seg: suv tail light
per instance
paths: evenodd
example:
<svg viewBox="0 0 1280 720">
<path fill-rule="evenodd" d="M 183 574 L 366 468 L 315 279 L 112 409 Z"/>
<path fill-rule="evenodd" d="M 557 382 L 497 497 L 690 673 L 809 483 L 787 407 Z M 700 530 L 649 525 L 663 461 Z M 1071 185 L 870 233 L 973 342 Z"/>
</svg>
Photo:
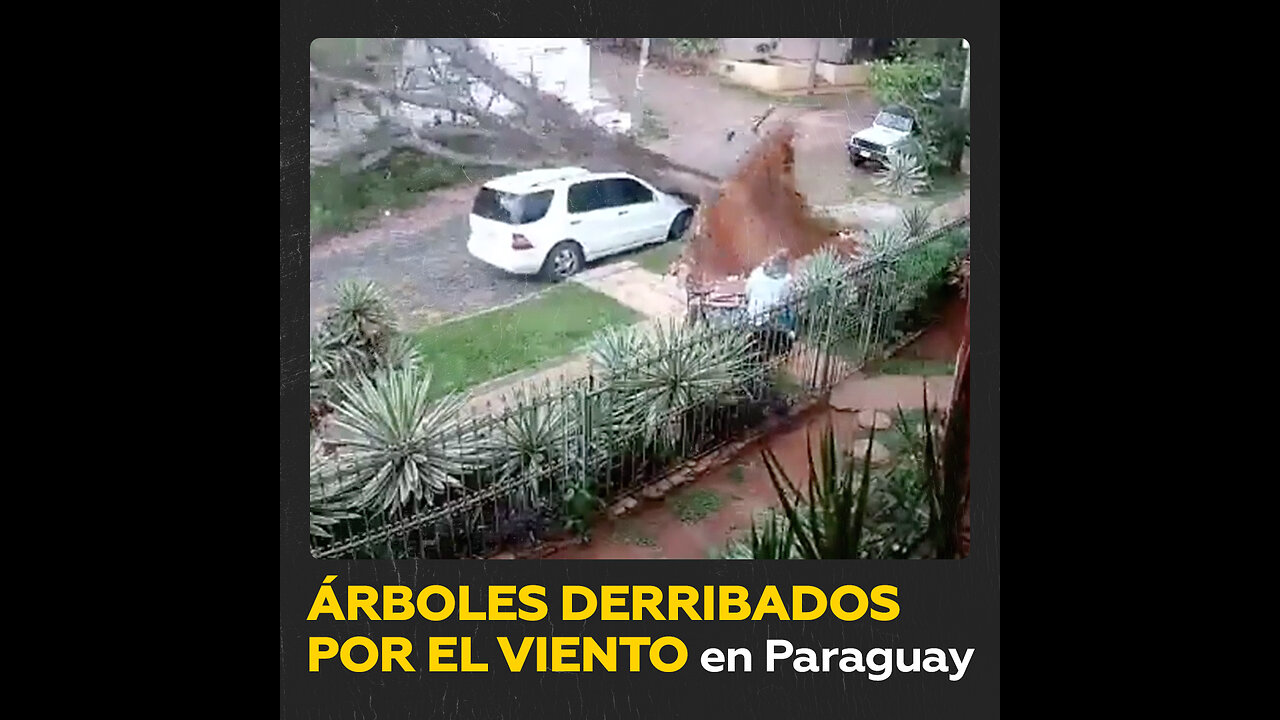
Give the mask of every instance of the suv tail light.
<svg viewBox="0 0 1280 720">
<path fill-rule="evenodd" d="M 511 248 L 517 250 L 532 249 L 532 245 L 526 237 L 520 234 L 513 234 Z"/>
</svg>

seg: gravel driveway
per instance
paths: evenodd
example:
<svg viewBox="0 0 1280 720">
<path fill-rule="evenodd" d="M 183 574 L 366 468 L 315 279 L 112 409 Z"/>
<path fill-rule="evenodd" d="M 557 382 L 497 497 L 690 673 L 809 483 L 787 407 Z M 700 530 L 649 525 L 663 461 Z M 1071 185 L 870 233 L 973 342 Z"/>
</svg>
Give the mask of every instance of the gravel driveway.
<svg viewBox="0 0 1280 720">
<path fill-rule="evenodd" d="M 468 229 L 466 214 L 455 216 L 430 229 L 414 233 L 393 233 L 383 241 L 357 249 L 330 253 L 318 259 L 313 252 L 310 267 L 311 297 L 311 320 L 314 325 L 335 300 L 337 283 L 344 280 L 373 280 L 390 295 L 402 325 L 407 328 L 421 327 L 455 315 L 468 313 L 511 302 L 533 294 L 547 286 L 540 280 L 506 274 L 471 257 L 465 247 Z"/>
</svg>

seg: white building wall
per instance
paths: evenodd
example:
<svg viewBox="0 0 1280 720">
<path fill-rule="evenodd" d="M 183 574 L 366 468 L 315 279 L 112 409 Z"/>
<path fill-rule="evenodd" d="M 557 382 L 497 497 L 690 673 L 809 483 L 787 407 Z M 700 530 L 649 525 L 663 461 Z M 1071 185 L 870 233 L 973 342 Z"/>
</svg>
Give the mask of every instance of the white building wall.
<svg viewBox="0 0 1280 720">
<path fill-rule="evenodd" d="M 630 128 L 630 117 L 625 113 L 602 113 L 591 94 L 590 49 L 584 38 L 477 38 L 472 41 L 480 51 L 485 52 L 496 65 L 517 79 L 528 84 L 532 78 L 536 79 L 539 90 L 559 96 L 573 107 L 611 130 L 624 132 Z M 482 106 L 488 105 L 491 111 L 503 115 L 515 112 L 516 106 L 500 95 L 489 105 L 494 92 L 482 83 L 472 84 L 472 98 Z M 430 53 L 422 41 L 408 41 L 405 50 L 405 64 L 421 66 L 430 61 Z M 417 122 L 451 121 L 451 114 L 405 106 L 402 110 Z M 429 87 L 429 79 L 422 77 L 423 88 Z"/>
</svg>

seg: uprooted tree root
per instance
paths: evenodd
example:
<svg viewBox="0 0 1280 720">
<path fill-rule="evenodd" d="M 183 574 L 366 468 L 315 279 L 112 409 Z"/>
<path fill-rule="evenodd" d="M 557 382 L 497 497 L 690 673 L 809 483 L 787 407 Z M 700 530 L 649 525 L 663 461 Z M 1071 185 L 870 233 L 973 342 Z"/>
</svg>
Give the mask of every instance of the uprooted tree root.
<svg viewBox="0 0 1280 720">
<path fill-rule="evenodd" d="M 796 186 L 794 171 L 793 127 L 787 122 L 770 131 L 745 157 L 733 175 L 722 184 L 717 195 L 701 205 L 696 215 L 689 244 L 678 262 L 691 282 L 705 284 L 735 276 L 744 276 L 779 250 L 785 250 L 792 259 L 799 260 L 828 245 L 853 254 L 857 246 L 844 233 L 858 228 L 838 227 L 833 221 L 813 214 Z"/>
</svg>

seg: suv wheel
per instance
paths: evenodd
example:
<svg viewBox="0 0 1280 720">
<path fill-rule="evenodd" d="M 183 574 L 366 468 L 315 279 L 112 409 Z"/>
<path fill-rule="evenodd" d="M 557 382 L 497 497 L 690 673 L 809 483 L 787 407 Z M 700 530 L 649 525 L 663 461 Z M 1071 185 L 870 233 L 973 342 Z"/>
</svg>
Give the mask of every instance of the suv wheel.
<svg viewBox="0 0 1280 720">
<path fill-rule="evenodd" d="M 555 282 L 561 281 L 572 276 L 582 269 L 584 262 L 583 255 L 580 247 L 574 241 L 565 241 L 554 246 L 548 254 L 544 262 L 542 273 L 545 279 Z"/>
<path fill-rule="evenodd" d="M 668 241 L 678 240 L 684 237 L 687 231 L 691 222 L 693 214 L 692 210 L 684 210 L 677 215 L 670 228 L 667 238 Z"/>
</svg>

